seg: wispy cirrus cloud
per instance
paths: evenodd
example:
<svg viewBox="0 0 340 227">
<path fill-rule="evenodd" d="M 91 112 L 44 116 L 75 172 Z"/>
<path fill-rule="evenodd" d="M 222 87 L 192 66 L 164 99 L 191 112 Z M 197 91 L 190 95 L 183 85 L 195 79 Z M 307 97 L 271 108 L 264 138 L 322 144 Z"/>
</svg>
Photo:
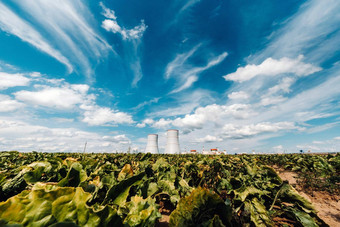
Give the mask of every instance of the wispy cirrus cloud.
<svg viewBox="0 0 340 227">
<path fill-rule="evenodd" d="M 202 42 L 194 47 L 189 51 L 185 53 L 179 54 L 166 66 L 165 78 L 168 79 L 174 74 L 181 73 L 182 69 L 184 72 L 183 65 L 196 51 L 197 51 L 200 46 L 202 46 Z"/>
<path fill-rule="evenodd" d="M 340 1 L 325 0 L 327 1 L 310 0 L 303 4 L 298 11 L 285 22 L 281 28 L 276 31 L 270 41 L 269 45 L 263 50 L 251 58 L 251 60 L 260 61 L 265 59 L 269 56 L 275 58 L 294 57 L 301 53 L 306 56 L 308 60 L 313 58 L 313 62 L 321 62 L 333 56 L 333 54 L 340 49 L 339 45 L 335 45 L 339 39 L 339 27 L 340 19 L 339 15 L 340 5 Z"/>
<path fill-rule="evenodd" d="M 68 59 L 57 50 L 53 47 L 51 45 L 35 28 L 16 14 L 12 10 L 2 3 L 0 1 L 0 26 L 1 30 L 18 37 L 22 40 L 32 45 L 41 51 L 46 53 L 57 60 L 63 64 L 67 67 L 69 72 L 70 72 L 74 69 Z"/>
<path fill-rule="evenodd" d="M 94 80 L 94 69 L 96 65 L 102 57 L 107 55 L 108 52 L 112 50 L 111 46 L 101 36 L 97 34 L 95 30 L 91 25 L 91 13 L 83 3 L 78 0 L 70 2 L 64 2 L 58 1 L 48 2 L 41 0 L 32 2 L 24 0 L 13 2 L 24 12 L 19 15 L 3 4 L 0 4 L 0 28 L 5 31 L 16 36 L 56 59 L 67 67 L 69 72 L 75 70 L 86 75 L 90 80 Z"/>
<path fill-rule="evenodd" d="M 115 14 L 114 10 L 108 8 L 100 1 L 100 5 L 103 10 L 102 15 L 107 18 L 102 21 L 102 28 L 109 32 L 116 34 L 120 34 L 124 42 L 123 45 L 127 63 L 127 66 L 133 73 L 132 87 L 137 87 L 138 82 L 142 79 L 143 75 L 141 63 L 141 54 L 140 50 L 141 40 L 145 31 L 147 30 L 147 26 L 142 19 L 140 24 L 135 26 L 134 28 L 128 29 L 118 23 L 118 19 Z"/>
<path fill-rule="evenodd" d="M 195 54 L 202 44 L 198 44 L 192 48 L 192 49 L 185 53 L 178 54 L 166 67 L 165 73 L 164 77 L 167 79 L 174 78 L 176 79 L 176 87 L 169 93 L 172 94 L 177 93 L 182 91 L 190 87 L 199 79 L 198 75 L 208 69 L 219 64 L 228 56 L 228 52 L 223 52 L 223 53 L 208 60 L 208 63 L 204 66 L 196 66 L 189 63 L 188 60 Z"/>
</svg>

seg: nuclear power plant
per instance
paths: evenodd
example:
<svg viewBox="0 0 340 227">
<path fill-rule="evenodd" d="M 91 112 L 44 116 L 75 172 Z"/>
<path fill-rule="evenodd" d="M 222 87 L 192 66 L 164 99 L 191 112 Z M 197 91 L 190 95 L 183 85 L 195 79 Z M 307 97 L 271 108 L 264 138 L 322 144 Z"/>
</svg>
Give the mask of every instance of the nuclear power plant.
<svg viewBox="0 0 340 227">
<path fill-rule="evenodd" d="M 175 129 L 171 129 L 167 131 L 167 139 L 166 144 L 165 153 L 170 154 L 180 154 L 179 137 L 179 131 Z M 156 134 L 149 134 L 148 136 L 147 145 L 145 151 L 145 153 L 159 154 L 158 143 L 158 135 Z"/>
<path fill-rule="evenodd" d="M 147 153 L 157 154 L 159 153 L 158 146 L 158 135 L 156 134 L 149 134 L 148 137 L 147 145 L 145 151 Z"/>
<path fill-rule="evenodd" d="M 178 154 L 180 153 L 179 140 L 179 131 L 174 129 L 171 129 L 167 131 L 167 140 L 166 144 L 165 153 L 170 154 Z"/>
</svg>

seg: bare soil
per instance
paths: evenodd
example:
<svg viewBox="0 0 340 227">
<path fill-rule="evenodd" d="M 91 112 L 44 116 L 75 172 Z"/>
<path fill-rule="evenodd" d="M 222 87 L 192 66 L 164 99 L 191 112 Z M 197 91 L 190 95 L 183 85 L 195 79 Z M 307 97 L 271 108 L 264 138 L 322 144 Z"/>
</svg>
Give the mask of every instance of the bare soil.
<svg viewBox="0 0 340 227">
<path fill-rule="evenodd" d="M 323 191 L 317 191 L 305 190 L 299 185 L 297 180 L 298 174 L 294 172 L 281 169 L 274 165 L 273 167 L 281 178 L 282 180 L 286 180 L 304 197 L 308 200 L 311 201 L 314 206 L 318 212 L 319 217 L 324 221 L 331 227 L 340 227 L 340 195 L 332 195 L 327 192 Z"/>
</svg>

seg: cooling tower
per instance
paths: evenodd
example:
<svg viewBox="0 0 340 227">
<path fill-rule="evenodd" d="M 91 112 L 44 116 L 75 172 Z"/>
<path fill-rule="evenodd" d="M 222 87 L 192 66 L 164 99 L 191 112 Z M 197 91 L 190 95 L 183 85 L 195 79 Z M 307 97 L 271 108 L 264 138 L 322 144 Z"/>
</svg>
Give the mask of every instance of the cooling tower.
<svg viewBox="0 0 340 227">
<path fill-rule="evenodd" d="M 156 134 L 149 134 L 148 137 L 147 145 L 145 150 L 145 154 L 146 153 L 158 154 L 158 135 Z"/>
<path fill-rule="evenodd" d="M 167 141 L 165 151 L 165 153 L 170 154 L 178 154 L 180 153 L 179 140 L 179 131 L 174 129 L 172 129 L 167 131 Z"/>
</svg>

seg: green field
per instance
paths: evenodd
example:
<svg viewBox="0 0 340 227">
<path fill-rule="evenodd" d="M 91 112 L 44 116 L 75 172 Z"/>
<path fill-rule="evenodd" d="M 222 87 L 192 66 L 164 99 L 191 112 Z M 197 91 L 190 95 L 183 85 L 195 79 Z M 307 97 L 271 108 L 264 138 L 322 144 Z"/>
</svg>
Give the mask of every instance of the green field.
<svg viewBox="0 0 340 227">
<path fill-rule="evenodd" d="M 193 155 L 109 154 L 49 153 L 22 153 L 12 152 L 0 152 L 0 226 L 167 226 L 328 226 L 319 216 L 313 205 L 303 197 L 287 182 L 282 180 L 272 166 L 278 167 L 299 173 L 299 181 L 306 190 L 316 190 L 339 194 L 340 154 L 324 155 L 291 154 L 281 155 L 225 155 L 215 156 Z M 169 215 L 169 221 L 162 221 Z"/>
</svg>

